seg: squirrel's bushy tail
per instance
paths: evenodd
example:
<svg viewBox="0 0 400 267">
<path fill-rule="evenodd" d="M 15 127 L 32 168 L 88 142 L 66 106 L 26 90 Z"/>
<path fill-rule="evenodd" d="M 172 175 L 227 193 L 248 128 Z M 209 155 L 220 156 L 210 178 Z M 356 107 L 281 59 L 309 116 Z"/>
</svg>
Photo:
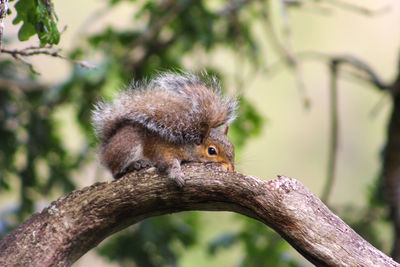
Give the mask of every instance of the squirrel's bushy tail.
<svg viewBox="0 0 400 267">
<path fill-rule="evenodd" d="M 98 138 L 104 142 L 110 138 L 121 125 L 126 123 L 139 124 L 170 142 L 177 143 L 201 142 L 210 129 L 234 121 L 237 103 L 234 98 L 222 97 L 219 83 L 215 78 L 204 75 L 204 82 L 198 76 L 187 73 L 159 73 L 154 79 L 148 82 L 133 83 L 127 90 L 120 92 L 112 102 L 102 102 L 96 105 L 93 115 L 93 122 Z"/>
</svg>

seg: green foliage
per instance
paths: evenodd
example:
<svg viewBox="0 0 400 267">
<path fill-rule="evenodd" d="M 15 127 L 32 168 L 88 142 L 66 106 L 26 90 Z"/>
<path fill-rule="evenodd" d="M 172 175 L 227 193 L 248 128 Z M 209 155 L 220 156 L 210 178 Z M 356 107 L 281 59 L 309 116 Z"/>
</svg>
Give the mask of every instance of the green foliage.
<svg viewBox="0 0 400 267">
<path fill-rule="evenodd" d="M 231 141 L 235 144 L 235 148 L 242 148 L 247 140 L 244 136 L 250 137 L 254 137 L 260 134 L 264 123 L 264 119 L 256 109 L 253 104 L 246 99 L 242 96 L 239 100 L 238 116 L 233 125 L 230 131 L 230 135 Z"/>
<path fill-rule="evenodd" d="M 70 57 L 79 60 L 82 56 L 97 54 L 97 70 L 84 70 L 75 66 L 69 78 L 65 83 L 54 86 L 45 86 L 10 62 L 0 62 L 2 77 L 15 81 L 22 86 L 14 90 L 0 87 L 0 132 L 2 140 L 7 140 L 0 144 L 0 190 L 8 190 L 19 191 L 20 203 L 16 210 L 20 221 L 33 212 L 38 195 L 44 196 L 59 189 L 68 192 L 75 188 L 70 174 L 77 169 L 88 159 L 95 140 L 90 121 L 90 113 L 94 103 L 101 98 L 110 96 L 133 78 L 137 80 L 150 76 L 160 70 L 175 69 L 185 69 L 183 62 L 185 56 L 194 54 L 200 49 L 211 52 L 216 47 L 222 45 L 235 48 L 240 44 L 250 54 L 254 54 L 256 45 L 250 30 L 250 23 L 237 28 L 241 20 L 240 11 L 228 16 L 219 14 L 217 9 L 208 7 L 205 1 L 187 1 L 172 1 L 165 5 L 155 1 L 134 2 L 138 11 L 134 18 L 142 27 L 118 29 L 110 27 L 87 37 L 87 42 L 70 52 Z M 138 231 L 129 230 L 122 236 L 116 237 L 118 241 L 110 240 L 101 251 L 111 259 L 125 259 L 123 252 L 127 242 L 133 243 L 138 254 L 128 254 L 137 262 L 153 264 L 163 263 L 168 264 L 176 263 L 179 252 L 172 246 L 178 238 L 183 246 L 190 246 L 196 239 L 196 215 L 182 216 L 184 222 L 177 222 L 181 216 L 156 218 L 137 225 Z M 59 33 L 56 27 L 54 7 L 51 3 L 39 0 L 18 0 L 15 5 L 17 13 L 14 24 L 23 23 L 19 32 L 19 40 L 26 40 L 37 33 L 42 45 L 59 43 Z M 54 113 L 71 106 L 74 111 L 74 121 L 79 127 L 86 143 L 79 151 L 72 152 L 66 148 L 59 130 L 60 123 Z M 243 96 L 241 100 L 243 105 L 239 111 L 240 120 L 232 128 L 238 141 L 238 147 L 242 146 L 247 136 L 253 136 L 262 126 L 254 108 Z M 222 70 L 202 64 L 197 71 L 206 69 L 223 79 Z M 148 247 L 154 248 L 154 252 L 139 249 L 136 240 L 146 240 Z M 12 188 L 11 185 L 16 178 L 21 182 L 19 188 Z M 0 225 L 8 224 L 3 216 L 0 220 Z M 111 6 L 117 5 L 119 1 L 110 1 Z M 154 253 L 160 256 L 154 258 Z"/>
<path fill-rule="evenodd" d="M 385 204 L 385 199 L 383 185 L 379 175 L 375 178 L 375 180 L 368 188 L 367 195 L 368 201 L 368 205 L 374 208 L 384 208 L 386 203 Z"/>
<path fill-rule="evenodd" d="M 15 133 L 15 119 L 17 111 L 15 107 L 16 107 L 18 99 L 15 98 L 10 91 L 4 89 L 0 89 L 0 135 L 2 139 L 2 142 L 0 142 L 0 188 L 9 190 L 10 186 L 9 182 L 7 178 L 7 174 L 9 171 L 14 169 L 13 165 L 17 151 L 16 147 L 18 142 L 17 136 Z M 11 68 L 11 62 L 3 62 L 3 65 L 7 65 Z"/>
<path fill-rule="evenodd" d="M 166 39 L 161 38 L 158 33 L 149 41 L 144 39 L 145 34 L 156 30 L 153 26 L 159 20 L 163 20 L 169 12 L 150 1 L 146 1 L 134 19 L 141 20 L 148 18 L 148 24 L 144 29 L 128 30 L 117 30 L 109 27 L 103 31 L 88 37 L 91 48 L 97 49 L 103 56 L 100 69 L 106 74 L 101 84 L 93 85 L 98 88 L 97 92 L 102 91 L 107 95 L 111 95 L 110 91 L 116 90 L 119 84 L 130 79 L 133 72 L 135 79 L 151 76 L 154 71 L 166 69 L 184 69 L 182 62 L 183 56 L 200 47 L 204 49 L 209 50 L 222 43 L 229 46 L 238 38 L 242 44 L 247 42 L 253 54 L 255 45 L 248 31 L 246 39 L 232 30 L 233 26 L 229 21 L 211 12 L 204 6 L 204 2 L 194 2 L 190 5 L 176 6 L 175 9 L 179 11 L 174 20 L 164 26 L 163 31 L 170 30 L 171 36 Z M 106 242 L 100 251 L 104 255 L 113 260 L 126 261 L 133 260 L 138 266 L 175 265 L 178 255 L 168 247 L 172 244 L 170 233 L 175 233 L 174 225 L 167 223 L 165 218 L 157 218 L 139 224 L 135 231 L 129 230 Z M 232 126 L 231 133 L 236 148 L 240 149 L 245 143 L 246 137 L 255 136 L 260 133 L 263 121 L 260 115 L 251 103 L 243 96 L 240 100 L 239 117 Z M 203 66 L 209 73 L 224 79 L 220 70 Z M 81 84 L 85 78 L 80 76 L 71 78 L 71 84 Z M 142 57 L 135 59 L 134 52 L 142 48 Z M 87 90 L 93 86 L 84 83 L 79 86 Z M 151 233 L 157 233 L 157 237 L 153 238 L 147 234 L 147 227 Z M 147 245 L 144 249 L 142 243 L 145 240 Z M 159 222 L 157 228 L 154 222 Z M 182 242 L 186 247 L 188 243 Z"/>
<path fill-rule="evenodd" d="M 29 39 L 33 35 L 37 34 L 40 41 L 41 46 L 49 45 L 58 44 L 60 40 L 60 34 L 57 28 L 57 25 L 55 21 L 57 18 L 55 12 L 53 3 L 51 1 L 37 0 L 20 0 L 15 4 L 15 8 L 17 12 L 17 15 L 12 24 L 18 24 L 21 22 L 23 23 L 19 31 L 18 35 L 19 41 L 25 41 Z"/>
<path fill-rule="evenodd" d="M 184 62 L 202 54 L 211 55 L 218 48 L 223 47 L 236 53 L 240 52 L 254 67 L 260 63 L 259 48 L 260 37 L 253 33 L 254 22 L 260 19 L 260 5 L 245 1 L 233 1 L 231 6 L 224 1 L 160 1 L 108 0 L 110 9 L 122 2 L 132 5 L 132 10 L 137 10 L 130 25 L 118 29 L 111 26 L 91 35 L 70 53 L 70 58 L 79 60 L 94 56 L 97 70 L 87 70 L 74 66 L 66 82 L 51 86 L 43 86 L 25 70 L 19 69 L 13 61 L 0 61 L 0 77 L 15 82 L 13 86 L 4 85 L 0 87 L 0 182 L 0 192 L 14 191 L 19 194 L 19 207 L 8 209 L 7 219 L 4 212 L 0 217 L 0 235 L 21 222 L 28 215 L 32 213 L 39 196 L 43 198 L 52 192 L 68 192 L 74 189 L 75 185 L 71 178 L 73 172 L 78 170 L 94 153 L 95 138 L 90 122 L 90 115 L 93 104 L 103 97 L 109 97 L 133 78 L 137 80 L 152 76 L 156 71 L 187 69 Z M 134 263 L 138 266 L 176 266 L 184 247 L 189 247 L 196 243 L 200 232 L 198 213 L 187 213 L 150 219 L 115 235 L 104 243 L 98 251 L 110 260 L 126 263 Z M 241 266 L 298 266 L 288 251 L 288 245 L 278 235 L 261 224 L 241 216 L 242 226 L 238 231 L 221 234 L 209 244 L 209 253 L 215 254 L 236 244 L 241 244 L 245 251 Z M 18 34 L 19 40 L 24 41 L 37 34 L 42 46 L 58 44 L 60 39 L 54 7 L 51 1 L 37 0 L 18 0 L 15 5 L 17 13 L 14 24 L 23 23 Z M 260 134 L 266 121 L 243 93 L 240 97 L 238 117 L 230 128 L 230 138 L 238 150 L 245 146 L 247 140 Z M 73 119 L 84 139 L 84 144 L 79 151 L 72 151 L 65 147 L 64 138 L 60 132 L 60 121 L 53 113 L 61 112 L 68 107 L 73 107 Z M 374 227 L 369 227 L 371 220 L 351 222 L 379 246 L 380 242 Z M 205 61 L 206 63 L 195 62 L 193 71 L 205 70 L 225 81 L 224 68 L 218 68 Z M 18 219 L 13 226 L 8 218 L 10 214 L 17 214 Z"/>
<path fill-rule="evenodd" d="M 108 258 L 109 260 L 130 263 L 134 262 L 136 266 L 177 266 L 179 257 L 184 251 L 181 247 L 188 247 L 196 243 L 197 239 L 198 218 L 198 214 L 194 213 L 187 213 L 176 216 L 165 216 L 148 219 L 133 227 L 119 233 L 108 242 L 101 246 L 98 250 L 100 254 Z"/>
<path fill-rule="evenodd" d="M 85 43 L 71 51 L 70 57 L 78 60 L 89 55 L 96 55 L 97 70 L 83 70 L 75 65 L 67 82 L 54 86 L 44 86 L 9 62 L 0 62 L 2 77 L 31 84 L 35 90 L 0 88 L 0 137 L 7 142 L 0 142 L 0 190 L 17 190 L 11 187 L 13 179 L 21 181 L 19 189 L 20 203 L 16 210 L 20 221 L 33 212 L 37 195 L 43 196 L 61 188 L 66 192 L 76 188 L 70 175 L 88 159 L 96 140 L 90 122 L 90 113 L 94 103 L 103 97 L 109 97 L 133 78 L 137 80 L 151 76 L 159 70 L 185 69 L 184 58 L 193 56 L 201 50 L 205 53 L 212 53 L 214 49 L 222 46 L 234 50 L 238 49 L 257 65 L 257 43 L 251 31 L 253 21 L 258 18 L 245 8 L 226 13 L 223 6 L 210 6 L 208 1 L 140 1 L 130 1 L 137 11 L 132 24 L 141 26 L 118 29 L 110 27 L 88 36 Z M 198 215 L 194 212 L 146 220 L 114 236 L 103 243 L 98 252 L 110 260 L 125 263 L 134 263 L 139 266 L 176 266 L 185 247 L 189 247 L 196 243 L 199 229 Z M 37 34 L 42 45 L 59 43 L 60 37 L 56 27 L 54 7 L 41 0 L 19 0 L 15 5 L 17 16 L 13 24 L 23 23 L 19 32 L 19 40 L 24 41 Z M 237 149 L 242 148 L 247 139 L 260 133 L 264 120 L 251 102 L 242 95 L 237 120 L 231 127 L 230 134 Z M 253 222 L 247 224 L 230 242 L 241 242 L 245 244 L 248 255 L 242 262 L 250 264 L 250 257 L 260 254 L 253 264 L 262 260 L 261 252 L 269 251 L 270 262 L 276 262 L 283 257 L 286 245 L 276 237 L 259 237 L 269 239 L 254 247 L 250 247 L 252 237 L 245 234 L 247 230 L 264 235 L 265 227 L 258 226 L 257 231 L 251 229 Z M 60 123 L 54 113 L 73 106 L 75 122 L 78 126 L 87 144 L 75 153 L 66 148 L 59 130 Z M 224 80 L 224 70 L 207 64 L 190 71 L 206 71 Z M 0 231 L 4 234 L 5 226 L 13 228 L 9 219 L 12 211 L 0 217 Z M 109 0 L 110 8 L 119 4 L 122 0 Z"/>
<path fill-rule="evenodd" d="M 240 266 L 252 267 L 265 266 L 300 266 L 288 251 L 289 246 L 279 235 L 268 228 L 266 228 L 264 224 L 260 223 L 248 218 L 239 217 L 243 223 L 242 229 L 237 232 L 230 232 L 219 235 L 212 240 L 209 244 L 208 250 L 210 254 L 215 255 L 219 249 L 227 249 L 238 243 L 242 244 L 244 247 L 244 256 L 241 262 Z"/>
<path fill-rule="evenodd" d="M 60 99 L 58 88 L 50 88 L 39 84 L 32 78 L 21 72 L 10 61 L 2 61 L 0 72 L 1 76 L 8 79 L 18 81 L 19 88 L 12 89 L 5 87 L 0 87 L 0 136 L 5 142 L 0 143 L 0 190 L 10 190 L 10 182 L 16 177 L 20 178 L 21 186 L 19 192 L 21 201 L 18 214 L 22 220 L 33 212 L 34 204 L 33 192 L 44 194 L 56 186 L 68 192 L 74 189 L 76 185 L 70 180 L 71 173 L 84 159 L 83 154 L 74 154 L 66 149 L 58 130 L 59 123 L 53 115 L 55 108 L 59 108 L 61 103 L 67 102 L 66 98 Z"/>
</svg>

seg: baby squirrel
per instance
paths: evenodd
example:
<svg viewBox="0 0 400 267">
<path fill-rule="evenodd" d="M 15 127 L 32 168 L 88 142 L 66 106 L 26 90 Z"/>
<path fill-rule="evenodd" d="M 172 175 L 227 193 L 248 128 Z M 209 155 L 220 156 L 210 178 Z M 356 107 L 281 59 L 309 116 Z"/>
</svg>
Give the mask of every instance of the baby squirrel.
<svg viewBox="0 0 400 267">
<path fill-rule="evenodd" d="M 227 136 L 229 125 L 235 118 L 237 103 L 235 99 L 221 96 L 220 86 L 215 78 L 206 77 L 205 83 L 198 76 L 187 73 L 161 73 L 149 82 L 133 83 L 127 90 L 120 92 L 112 102 L 101 102 L 96 105 L 93 114 L 93 122 L 96 134 L 100 141 L 100 155 L 101 161 L 112 173 L 114 178 L 117 179 L 134 170 L 149 166 L 155 166 L 159 171 L 164 172 L 181 188 L 184 184 L 184 175 L 181 169 L 181 162 L 218 162 L 228 170 L 234 170 L 234 148 Z M 216 128 L 225 124 L 224 130 Z"/>
</svg>

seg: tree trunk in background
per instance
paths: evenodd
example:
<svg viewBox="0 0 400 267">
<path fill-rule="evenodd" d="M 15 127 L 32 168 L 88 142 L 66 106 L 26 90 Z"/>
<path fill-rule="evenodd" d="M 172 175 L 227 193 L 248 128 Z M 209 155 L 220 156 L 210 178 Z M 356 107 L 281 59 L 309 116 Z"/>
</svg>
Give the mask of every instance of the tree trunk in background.
<svg viewBox="0 0 400 267">
<path fill-rule="evenodd" d="M 392 251 L 392 257 L 398 262 L 400 262 L 400 72 L 391 90 L 393 102 L 393 107 L 389 122 L 387 133 L 387 141 L 384 153 L 383 164 L 382 179 L 384 194 L 390 208 L 390 217 L 392 221 L 394 229 L 394 243 Z"/>
</svg>

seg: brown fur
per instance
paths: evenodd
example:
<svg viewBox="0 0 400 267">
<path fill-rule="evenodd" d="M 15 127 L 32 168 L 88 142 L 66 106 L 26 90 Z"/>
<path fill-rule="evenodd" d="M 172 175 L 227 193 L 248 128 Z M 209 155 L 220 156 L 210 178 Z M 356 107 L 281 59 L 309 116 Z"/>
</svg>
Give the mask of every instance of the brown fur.
<svg viewBox="0 0 400 267">
<path fill-rule="evenodd" d="M 179 74 L 164 73 L 143 87 L 132 89 L 122 93 L 111 103 L 101 102 L 95 110 L 93 119 L 97 134 L 101 141 L 101 159 L 103 164 L 109 168 L 115 178 L 119 178 L 128 172 L 150 165 L 155 166 L 161 171 L 166 172 L 181 187 L 184 183 L 184 176 L 180 167 L 181 162 L 187 161 L 204 162 L 217 162 L 230 170 L 234 170 L 234 149 L 227 137 L 227 127 L 223 132 L 216 127 L 228 123 L 235 118 L 236 100 L 224 98 L 220 95 L 218 83 L 214 80 L 208 84 L 201 82 L 199 78 L 191 74 L 177 75 Z M 211 146 L 214 151 L 212 155 L 208 152 Z"/>
</svg>

